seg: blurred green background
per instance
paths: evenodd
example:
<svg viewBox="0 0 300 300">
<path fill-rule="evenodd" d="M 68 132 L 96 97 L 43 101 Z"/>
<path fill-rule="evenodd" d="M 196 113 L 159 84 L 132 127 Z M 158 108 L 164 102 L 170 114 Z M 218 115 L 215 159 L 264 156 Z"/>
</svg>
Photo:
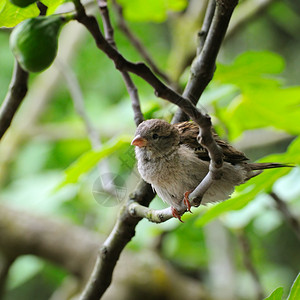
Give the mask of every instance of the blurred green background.
<svg viewBox="0 0 300 300">
<path fill-rule="evenodd" d="M 135 130 L 130 100 L 121 76 L 109 59 L 97 49 L 93 40 L 86 30 L 75 22 L 71 22 L 63 30 L 60 38 L 58 58 L 50 69 L 40 74 L 30 74 L 29 91 L 10 128 L 0 144 L 0 202 L 34 214 L 66 221 L 107 236 L 115 222 L 121 202 L 133 191 L 138 181 L 133 150 L 129 142 Z M 299 223 L 300 215 L 300 168 L 269 170 L 237 189 L 232 199 L 219 204 L 193 209 L 193 214 L 184 216 L 185 225 L 173 220 L 157 225 L 144 220 L 139 223 L 135 237 L 129 245 L 127 251 L 147 254 L 152 250 L 183 274 L 199 281 L 209 290 L 226 288 L 221 294 L 210 292 L 212 299 L 257 299 L 260 286 L 266 296 L 279 286 L 284 287 L 285 297 L 300 268 L 300 240 L 270 195 L 271 190 L 282 199 Z M 228 140 L 242 150 L 252 160 L 271 161 L 296 165 L 300 163 L 300 87 L 299 82 L 300 48 L 300 1 L 270 1 L 270 5 L 230 31 L 219 54 L 216 73 L 200 101 L 200 106 L 212 115 L 215 128 L 221 137 Z M 198 15 L 191 7 L 196 1 L 154 1 L 150 5 L 137 1 L 119 1 L 132 31 L 142 42 L 159 67 L 183 89 L 188 78 L 189 64 L 195 52 L 197 31 L 201 26 L 203 15 L 200 3 Z M 11 266 L 4 300 L 31 299 L 38 293 L 38 300 L 48 299 L 68 275 L 65 270 L 35 256 L 22 256 Z M 101 143 L 110 149 L 105 156 L 99 173 L 84 123 L 75 110 L 66 77 L 74 76 L 83 96 L 85 109 L 90 121 L 96 129 Z M 147 118 L 163 118 L 170 121 L 176 108 L 163 100 L 156 98 L 151 87 L 141 79 L 132 75 L 140 95 L 142 110 Z M 14 59 L 9 47 L 9 29 L 0 29 L 0 99 L 5 99 L 13 68 Z M 136 62 L 143 59 L 118 28 L 115 10 L 110 7 L 116 42 L 120 52 L 128 59 Z M 104 193 L 96 196 L 93 192 L 98 179 L 106 173 L 113 177 L 118 175 L 116 184 L 122 189 L 120 198 Z M 258 5 L 259 1 L 245 0 L 240 3 L 233 16 L 233 23 L 248 10 L 246 5 Z M 257 279 L 244 264 L 247 254 L 256 271 Z M 165 205 L 156 198 L 150 207 L 161 208 Z M 89 5 L 91 11 L 101 21 L 98 10 L 93 5 Z M 245 243 L 252 249 L 245 250 Z M 97 150 L 101 157 L 101 147 Z"/>
</svg>

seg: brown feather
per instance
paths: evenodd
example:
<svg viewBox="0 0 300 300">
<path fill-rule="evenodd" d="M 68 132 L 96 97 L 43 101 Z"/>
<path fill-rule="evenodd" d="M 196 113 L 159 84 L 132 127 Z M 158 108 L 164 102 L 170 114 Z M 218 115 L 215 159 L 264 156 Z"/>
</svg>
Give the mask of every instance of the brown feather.
<svg viewBox="0 0 300 300">
<path fill-rule="evenodd" d="M 192 148 L 200 159 L 208 161 L 210 160 L 207 150 L 197 142 L 197 137 L 199 133 L 199 129 L 198 125 L 191 121 L 181 122 L 173 125 L 178 129 L 180 136 L 180 143 L 185 144 Z M 228 143 L 220 139 L 218 135 L 213 132 L 213 136 L 217 144 L 221 149 L 223 153 L 223 157 L 224 161 L 234 164 L 242 162 L 248 160 L 244 153 L 236 149 Z"/>
</svg>

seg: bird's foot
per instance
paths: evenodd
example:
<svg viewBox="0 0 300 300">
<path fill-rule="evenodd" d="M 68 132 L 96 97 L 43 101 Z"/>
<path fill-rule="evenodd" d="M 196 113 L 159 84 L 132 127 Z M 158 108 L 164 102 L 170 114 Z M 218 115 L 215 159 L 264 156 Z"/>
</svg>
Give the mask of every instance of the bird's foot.
<svg viewBox="0 0 300 300">
<path fill-rule="evenodd" d="M 187 208 L 187 211 L 191 213 L 192 213 L 191 209 L 191 205 L 189 201 L 189 194 L 192 193 L 188 191 L 186 192 L 185 192 L 183 201 Z"/>
<path fill-rule="evenodd" d="M 177 218 L 180 222 L 184 223 L 181 218 L 181 216 L 178 212 L 174 207 L 171 207 L 172 214 L 174 218 Z"/>
</svg>

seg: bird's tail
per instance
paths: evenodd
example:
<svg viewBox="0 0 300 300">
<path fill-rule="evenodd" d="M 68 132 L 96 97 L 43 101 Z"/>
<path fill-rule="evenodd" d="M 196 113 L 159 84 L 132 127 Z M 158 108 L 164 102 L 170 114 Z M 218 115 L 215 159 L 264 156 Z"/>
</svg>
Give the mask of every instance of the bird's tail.
<svg viewBox="0 0 300 300">
<path fill-rule="evenodd" d="M 248 164 L 247 164 L 251 171 L 255 171 L 253 172 L 248 172 L 250 173 L 248 176 L 247 180 L 256 176 L 262 173 L 264 169 L 268 169 L 286 167 L 295 167 L 292 165 L 276 163 L 250 163 Z"/>
<path fill-rule="evenodd" d="M 295 167 L 292 165 L 276 163 L 248 163 L 249 167 L 253 170 L 260 170 L 276 168 L 287 167 Z"/>
</svg>

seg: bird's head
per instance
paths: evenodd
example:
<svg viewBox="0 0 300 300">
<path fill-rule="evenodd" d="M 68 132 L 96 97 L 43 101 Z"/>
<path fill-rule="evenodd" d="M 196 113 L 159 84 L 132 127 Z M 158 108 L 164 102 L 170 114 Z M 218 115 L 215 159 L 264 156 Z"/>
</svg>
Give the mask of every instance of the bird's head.
<svg viewBox="0 0 300 300">
<path fill-rule="evenodd" d="M 179 142 L 180 140 L 179 133 L 176 127 L 163 120 L 157 119 L 151 119 L 143 122 L 138 126 L 136 131 L 135 136 L 131 143 L 131 144 L 136 146 L 143 150 L 147 151 L 152 157 L 162 157 L 170 154 L 179 147 Z"/>
</svg>

